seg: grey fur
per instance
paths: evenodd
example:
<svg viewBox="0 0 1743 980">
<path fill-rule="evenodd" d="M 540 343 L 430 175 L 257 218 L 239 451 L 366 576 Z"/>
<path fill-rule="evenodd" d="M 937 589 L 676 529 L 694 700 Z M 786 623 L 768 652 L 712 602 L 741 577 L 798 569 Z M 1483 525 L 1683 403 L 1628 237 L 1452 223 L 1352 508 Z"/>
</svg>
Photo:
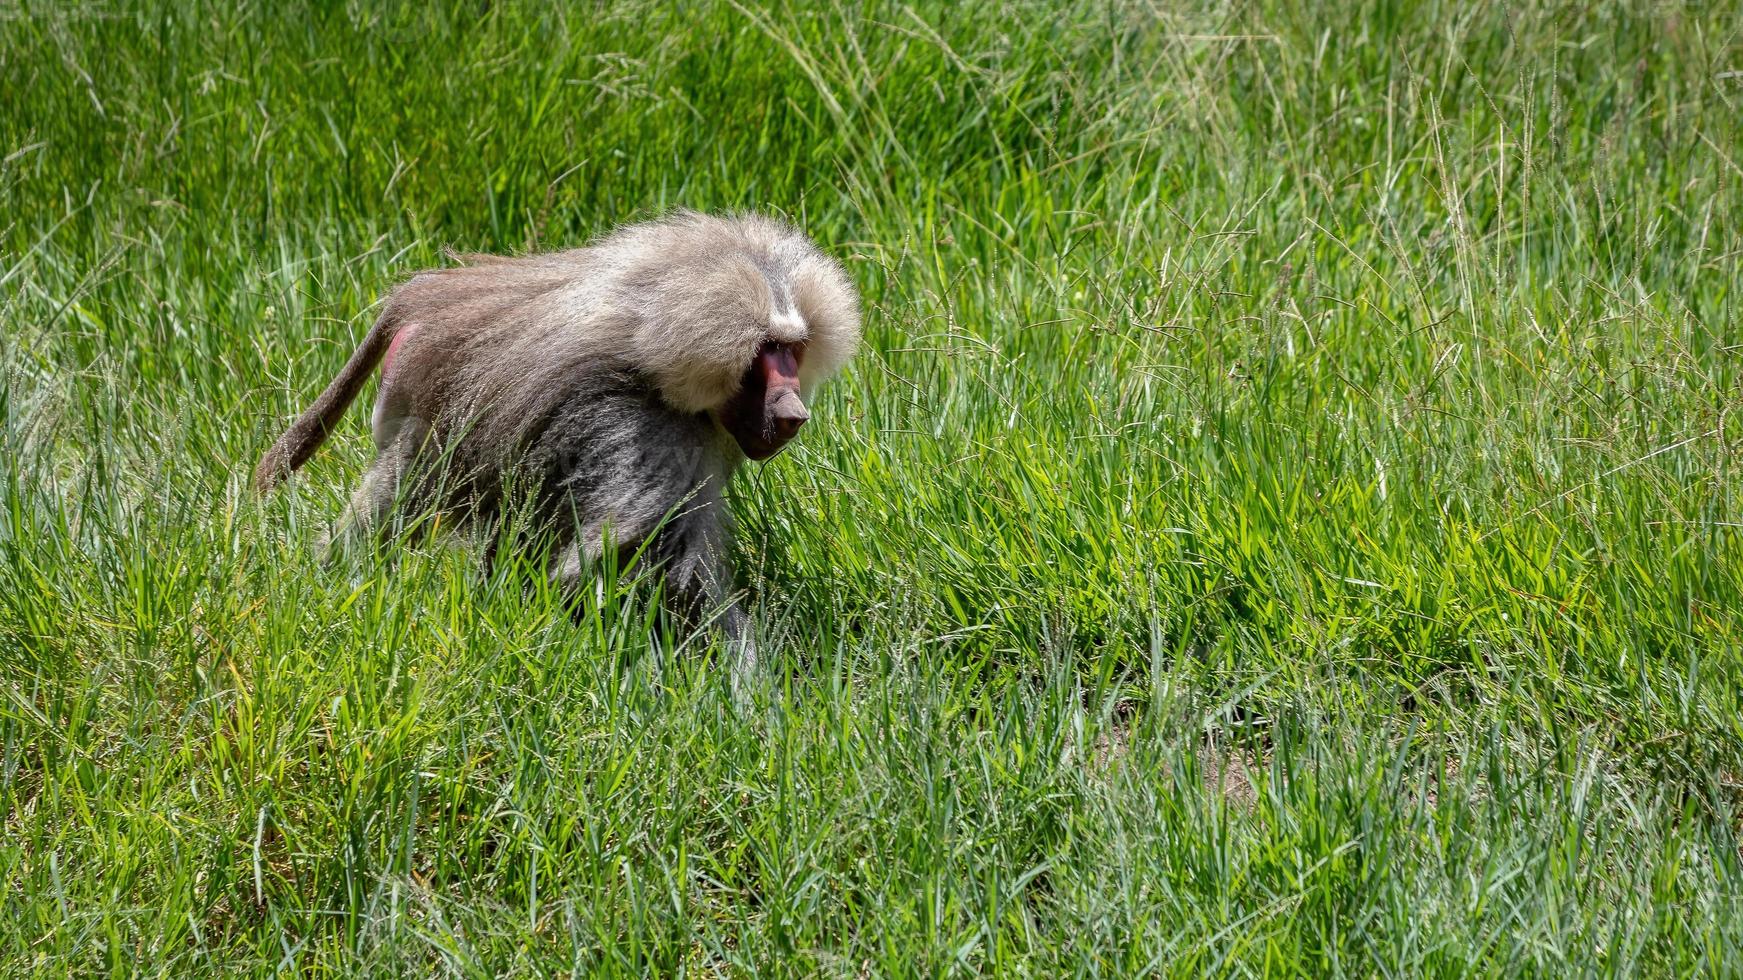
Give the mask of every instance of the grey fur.
<svg viewBox="0 0 1743 980">
<path fill-rule="evenodd" d="M 399 502 L 413 511 L 451 514 L 462 522 L 501 521 L 509 486 L 526 488 L 536 524 L 558 537 L 553 573 L 572 587 L 610 540 L 626 557 L 640 547 L 663 567 L 670 602 L 693 621 L 713 612 L 752 663 L 746 618 L 728 598 L 731 588 L 724 486 L 744 455 L 719 421 L 764 343 L 792 344 L 803 352 L 797 371 L 803 400 L 850 358 L 859 341 L 858 297 L 841 267 L 795 228 L 756 214 L 720 217 L 684 211 L 661 220 L 627 226 L 588 247 L 520 258 L 470 256 L 465 265 L 420 273 L 392 292 L 380 316 L 340 374 L 261 459 L 254 482 L 265 493 L 312 455 L 398 338 L 382 382 L 372 425 L 378 453 L 340 524 L 347 536 L 375 534 Z M 797 401 L 782 404 L 803 416 Z"/>
</svg>

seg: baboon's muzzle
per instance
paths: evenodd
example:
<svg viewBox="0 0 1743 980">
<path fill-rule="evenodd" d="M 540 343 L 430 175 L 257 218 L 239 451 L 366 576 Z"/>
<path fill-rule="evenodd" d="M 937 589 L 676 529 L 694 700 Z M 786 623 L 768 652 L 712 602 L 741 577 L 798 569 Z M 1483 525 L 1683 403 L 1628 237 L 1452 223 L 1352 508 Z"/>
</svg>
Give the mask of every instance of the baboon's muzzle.
<svg viewBox="0 0 1743 980">
<path fill-rule="evenodd" d="M 795 436 L 810 416 L 802 398 L 798 374 L 800 352 L 794 345 L 768 342 L 759 349 L 748 368 L 739 392 L 722 410 L 720 422 L 733 436 L 747 457 L 760 461 L 774 456 Z"/>
</svg>

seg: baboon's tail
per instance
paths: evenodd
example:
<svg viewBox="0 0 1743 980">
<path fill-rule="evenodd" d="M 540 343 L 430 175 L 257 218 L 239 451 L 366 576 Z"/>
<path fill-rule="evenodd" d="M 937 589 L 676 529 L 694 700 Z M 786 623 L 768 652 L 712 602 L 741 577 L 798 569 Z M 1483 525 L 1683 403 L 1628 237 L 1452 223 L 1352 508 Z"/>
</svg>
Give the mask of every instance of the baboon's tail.
<svg viewBox="0 0 1743 980">
<path fill-rule="evenodd" d="M 270 491 L 308 460 L 326 439 L 382 359 L 400 326 L 395 304 L 390 301 L 351 357 L 329 385 L 262 457 L 254 472 L 254 486 L 261 494 Z"/>
</svg>

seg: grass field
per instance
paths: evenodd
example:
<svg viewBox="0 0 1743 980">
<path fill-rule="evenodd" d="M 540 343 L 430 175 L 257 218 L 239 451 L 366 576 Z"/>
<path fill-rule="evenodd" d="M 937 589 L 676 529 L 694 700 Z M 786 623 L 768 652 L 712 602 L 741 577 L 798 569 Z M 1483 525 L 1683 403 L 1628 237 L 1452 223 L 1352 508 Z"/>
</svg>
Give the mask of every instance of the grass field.
<svg viewBox="0 0 1743 980">
<path fill-rule="evenodd" d="M 1743 971 L 1743 13 L 1737 2 L 1408 2 L 696 4 L 233 4 L 0 0 L 0 975 L 556 975 L 1724 975 Z M 786 213 L 842 258 L 865 294 L 868 343 L 792 450 L 737 480 L 741 574 L 766 632 L 767 692 L 735 703 L 709 644 L 661 636 L 645 584 L 606 588 L 575 624 L 556 597 L 485 579 L 467 548 L 424 542 L 386 561 L 322 569 L 315 543 L 369 456 L 364 407 L 290 491 L 257 501 L 245 472 L 287 419 L 331 377 L 396 279 L 457 250 L 558 248 L 673 206 Z"/>
</svg>

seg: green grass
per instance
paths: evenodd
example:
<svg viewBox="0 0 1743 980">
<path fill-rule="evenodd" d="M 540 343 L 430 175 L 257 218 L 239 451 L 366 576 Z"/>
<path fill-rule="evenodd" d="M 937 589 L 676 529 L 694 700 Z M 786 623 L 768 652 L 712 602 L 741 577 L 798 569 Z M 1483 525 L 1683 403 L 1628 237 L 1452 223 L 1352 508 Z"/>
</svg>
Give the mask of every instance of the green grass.
<svg viewBox="0 0 1743 980">
<path fill-rule="evenodd" d="M 651 4 L 234 4 L 0 1 L 0 974 L 553 975 L 1683 975 L 1743 966 L 1743 10 L 1736 2 L 1284 3 Z M 555 596 L 484 579 L 465 548 L 416 544 L 387 564 L 321 568 L 313 546 L 368 458 L 364 408 L 291 491 L 257 502 L 244 479 L 259 451 L 332 375 L 396 278 L 457 249 L 556 248 L 672 206 L 785 212 L 842 257 L 865 294 L 868 344 L 791 451 L 737 481 L 742 573 L 770 640 L 767 695 L 738 706 L 706 645 L 656 635 L 645 586 L 610 588 L 571 624 Z"/>
</svg>

